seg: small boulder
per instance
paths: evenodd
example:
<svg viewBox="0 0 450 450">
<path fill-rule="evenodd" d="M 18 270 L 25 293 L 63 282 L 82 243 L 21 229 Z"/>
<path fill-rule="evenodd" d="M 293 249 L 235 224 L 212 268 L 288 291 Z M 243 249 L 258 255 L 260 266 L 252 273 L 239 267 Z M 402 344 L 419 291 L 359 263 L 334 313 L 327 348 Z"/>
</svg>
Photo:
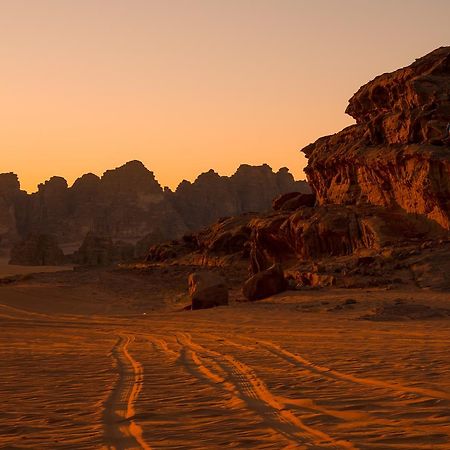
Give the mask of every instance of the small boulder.
<svg viewBox="0 0 450 450">
<path fill-rule="evenodd" d="M 228 288 L 224 278 L 212 272 L 196 272 L 190 274 L 188 279 L 189 289 L 189 293 L 192 304 L 192 310 L 204 309 L 217 306 L 228 305 Z"/>
<path fill-rule="evenodd" d="M 246 298 L 251 301 L 262 299 L 283 291 L 287 289 L 287 282 L 284 276 L 283 270 L 280 264 L 275 264 L 267 269 L 257 273 L 247 280 L 244 284 L 243 289 L 243 293 Z"/>
</svg>

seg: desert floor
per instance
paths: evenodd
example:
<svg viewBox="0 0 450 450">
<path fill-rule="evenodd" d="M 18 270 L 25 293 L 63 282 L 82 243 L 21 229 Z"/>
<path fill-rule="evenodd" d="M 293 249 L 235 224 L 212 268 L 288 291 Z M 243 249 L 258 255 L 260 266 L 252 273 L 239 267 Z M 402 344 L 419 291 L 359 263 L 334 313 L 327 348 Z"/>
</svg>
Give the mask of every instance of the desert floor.
<svg viewBox="0 0 450 450">
<path fill-rule="evenodd" d="M 132 274 L 103 271 L 38 275 L 0 285 L 0 401 L 0 449 L 226 449 L 450 449 L 450 341 L 449 294 L 408 288 L 292 291 L 253 304 L 236 302 L 240 293 L 232 292 L 232 305 L 203 311 L 181 311 L 185 273 Z M 157 287 L 165 278 L 174 280 L 173 291 Z"/>
</svg>

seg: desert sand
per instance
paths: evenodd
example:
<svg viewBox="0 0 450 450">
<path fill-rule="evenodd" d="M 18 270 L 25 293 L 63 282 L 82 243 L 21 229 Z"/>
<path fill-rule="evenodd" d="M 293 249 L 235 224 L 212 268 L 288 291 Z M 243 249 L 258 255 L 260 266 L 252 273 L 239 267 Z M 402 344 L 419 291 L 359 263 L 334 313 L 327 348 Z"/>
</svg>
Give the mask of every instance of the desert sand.
<svg viewBox="0 0 450 450">
<path fill-rule="evenodd" d="M 137 275 L 127 271 L 98 270 L 42 274 L 0 285 L 0 359 L 3 367 L 0 382 L 0 449 L 223 449 L 450 449 L 450 321 L 448 317 L 448 293 L 403 288 L 389 289 L 332 289 L 289 291 L 256 303 L 240 303 L 240 291 L 233 289 L 231 306 L 199 311 L 182 311 L 186 278 L 182 268 L 160 269 Z M 173 291 L 157 287 L 171 278 Z"/>
</svg>

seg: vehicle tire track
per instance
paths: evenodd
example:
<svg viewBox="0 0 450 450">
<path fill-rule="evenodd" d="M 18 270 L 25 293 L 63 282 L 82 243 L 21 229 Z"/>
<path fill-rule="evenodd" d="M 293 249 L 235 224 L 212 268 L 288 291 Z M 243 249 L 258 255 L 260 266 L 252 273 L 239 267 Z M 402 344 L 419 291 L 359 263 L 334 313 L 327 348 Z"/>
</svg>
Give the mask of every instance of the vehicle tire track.
<svg viewBox="0 0 450 450">
<path fill-rule="evenodd" d="M 380 380 L 372 378 L 364 378 L 317 364 L 296 353 L 291 352 L 278 345 L 268 341 L 257 341 L 265 348 L 274 355 L 292 364 L 293 365 L 328 378 L 366 386 L 381 388 L 398 392 L 415 394 L 423 397 L 450 400 L 450 393 L 433 389 L 422 388 L 411 386 L 405 386 L 399 383 Z"/>
<path fill-rule="evenodd" d="M 142 429 L 135 420 L 135 405 L 144 382 L 143 366 L 131 356 L 128 350 L 129 346 L 135 339 L 135 337 L 123 334 L 119 338 L 111 353 L 115 361 L 118 372 L 118 379 L 114 388 L 105 404 L 104 419 L 104 423 L 105 439 L 108 443 L 106 448 L 113 449 L 140 448 L 144 450 L 151 450 L 151 446 L 145 441 L 142 435 Z"/>
<path fill-rule="evenodd" d="M 336 448 L 355 449 L 354 445 L 347 441 L 337 440 L 325 433 L 306 424 L 288 409 L 279 397 L 274 396 L 263 382 L 250 367 L 232 356 L 212 350 L 194 342 L 189 334 L 181 332 L 178 336 L 179 344 L 191 350 L 191 362 L 196 365 L 200 373 L 215 383 L 219 383 L 232 394 L 241 398 L 250 408 L 264 419 L 277 432 L 286 438 L 295 446 L 301 444 L 307 445 L 312 444 L 316 449 L 323 448 Z M 202 361 L 203 357 L 210 365 L 219 367 L 224 376 L 206 367 Z"/>
</svg>

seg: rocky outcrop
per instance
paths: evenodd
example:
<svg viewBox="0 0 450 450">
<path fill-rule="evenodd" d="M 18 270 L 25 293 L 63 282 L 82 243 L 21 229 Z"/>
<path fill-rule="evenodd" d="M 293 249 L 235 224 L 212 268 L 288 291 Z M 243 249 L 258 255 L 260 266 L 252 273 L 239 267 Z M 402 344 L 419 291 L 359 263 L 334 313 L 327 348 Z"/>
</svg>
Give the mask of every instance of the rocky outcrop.
<svg viewBox="0 0 450 450">
<path fill-rule="evenodd" d="M 450 230 L 450 140 L 445 128 L 450 119 L 450 47 L 442 47 L 417 60 L 408 67 L 379 76 L 361 88 L 350 100 L 346 112 L 356 119 L 356 124 L 349 127 L 334 135 L 321 138 L 302 150 L 308 158 L 308 164 L 305 170 L 310 184 L 320 205 L 332 204 L 353 205 L 375 205 L 387 208 L 400 208 L 408 213 L 423 215 L 436 222 L 446 230 Z"/>
<path fill-rule="evenodd" d="M 89 266 L 105 266 L 120 262 L 133 260 L 134 256 L 134 247 L 132 244 L 121 241 L 113 241 L 110 237 L 100 236 L 90 232 L 86 236 L 78 251 L 73 254 L 71 258 L 74 263 Z"/>
<path fill-rule="evenodd" d="M 189 295 L 191 299 L 191 306 L 192 310 L 205 309 L 218 306 L 228 305 L 228 288 L 225 279 L 217 274 L 203 271 L 205 272 L 199 272 L 191 273 L 188 278 L 189 291 Z"/>
<path fill-rule="evenodd" d="M 187 227 L 191 230 L 197 230 L 212 223 L 220 217 L 234 216 L 249 212 L 262 212 L 270 210 L 272 201 L 278 195 L 293 191 L 310 192 L 307 183 L 303 181 L 296 181 L 286 168 L 282 168 L 275 174 L 267 164 L 260 166 L 241 165 L 232 177 L 221 176 L 212 170 L 200 175 L 193 184 L 186 181 L 181 183 L 171 197 L 174 207 L 184 219 Z"/>
<path fill-rule="evenodd" d="M 24 240 L 14 245 L 11 251 L 11 258 L 8 264 L 39 266 L 51 265 L 55 266 L 63 264 L 66 260 L 62 251 L 59 247 L 56 239 L 54 236 L 42 234 L 31 234 Z"/>
<path fill-rule="evenodd" d="M 187 256 L 186 262 L 194 263 L 198 262 L 204 265 L 219 265 L 224 262 L 236 264 L 242 261 L 247 261 L 250 253 L 250 242 L 251 232 L 250 223 L 254 218 L 258 217 L 256 213 L 248 213 L 239 216 L 219 219 L 216 223 L 197 232 L 184 235 L 181 239 L 166 242 L 152 246 L 149 250 L 145 259 L 147 263 L 162 262 L 167 262 L 172 260 L 176 260 L 180 261 Z"/>
<path fill-rule="evenodd" d="M 357 120 L 355 124 L 334 135 L 321 138 L 302 150 L 308 158 L 307 175 L 313 192 L 307 195 L 293 191 L 280 196 L 273 201 L 273 213 L 257 214 L 245 221 L 243 232 L 237 233 L 242 258 L 248 258 L 253 281 L 262 279 L 264 272 L 280 264 L 286 269 L 291 284 L 297 287 L 363 287 L 402 283 L 408 280 L 418 286 L 445 289 L 449 286 L 445 261 L 450 251 L 450 137 L 444 133 L 450 117 L 450 47 L 441 48 L 418 60 L 409 67 L 378 77 L 360 89 L 351 99 L 347 111 Z M 190 254 L 201 253 L 207 262 L 215 256 L 211 248 L 222 248 L 222 253 L 236 254 L 236 247 L 214 243 L 227 243 L 231 237 L 220 222 L 191 237 L 190 242 L 196 244 Z M 249 283 L 245 288 L 248 298 L 252 297 Z M 223 223 L 235 231 L 232 220 Z M 183 245 L 185 260 L 190 249 Z M 206 238 L 201 246 L 201 236 Z"/>
<path fill-rule="evenodd" d="M 292 192 L 290 193 L 282 194 L 273 200 L 272 205 L 273 210 L 278 211 L 293 211 L 298 209 L 303 206 L 307 206 L 311 207 L 315 205 L 316 199 L 314 194 L 308 194 L 297 192 Z"/>
<path fill-rule="evenodd" d="M 263 270 L 276 262 L 280 263 L 298 260 L 312 260 L 328 257 L 350 255 L 362 249 L 371 249 L 379 251 L 388 246 L 421 242 L 428 239 L 444 238 L 446 234 L 439 226 L 423 217 L 408 214 L 400 210 L 390 210 L 374 206 L 365 207 L 349 205 L 327 205 L 314 208 L 304 207 L 293 213 L 275 214 L 255 219 L 249 224 L 251 231 L 251 265 L 253 273 Z"/>
<path fill-rule="evenodd" d="M 27 230 L 23 227 L 26 218 L 27 210 L 27 194 L 20 190 L 20 186 L 17 175 L 10 173 L 0 174 L 0 253 L 8 253 L 13 244 L 22 237 L 26 235 Z"/>
<path fill-rule="evenodd" d="M 243 293 L 246 298 L 251 301 L 263 299 L 281 292 L 287 288 L 287 282 L 284 276 L 282 266 L 278 264 L 274 264 L 274 265 L 265 270 L 258 272 L 246 281 L 243 286 Z"/>
<path fill-rule="evenodd" d="M 275 173 L 266 165 L 255 167 L 242 165 L 232 177 L 220 176 L 212 171 L 200 175 L 194 183 L 182 182 L 176 191 L 163 190 L 152 173 L 140 161 L 131 161 L 116 169 L 106 171 L 101 178 L 93 174 L 86 174 L 79 178 L 69 188 L 65 179 L 56 176 L 39 185 L 37 193 L 29 195 L 21 191 L 17 177 L 13 174 L 0 174 L 0 247 L 10 247 L 14 241 L 32 232 L 54 234 L 61 245 L 72 247 L 80 243 L 89 232 L 110 238 L 114 241 L 122 240 L 136 244 L 136 256 L 143 256 L 148 250 L 149 246 L 165 240 L 178 238 L 191 231 L 196 231 L 222 217 L 237 215 L 247 211 L 264 211 L 269 209 L 273 197 L 291 190 L 307 190 L 306 182 L 296 182 L 286 168 Z"/>
</svg>

